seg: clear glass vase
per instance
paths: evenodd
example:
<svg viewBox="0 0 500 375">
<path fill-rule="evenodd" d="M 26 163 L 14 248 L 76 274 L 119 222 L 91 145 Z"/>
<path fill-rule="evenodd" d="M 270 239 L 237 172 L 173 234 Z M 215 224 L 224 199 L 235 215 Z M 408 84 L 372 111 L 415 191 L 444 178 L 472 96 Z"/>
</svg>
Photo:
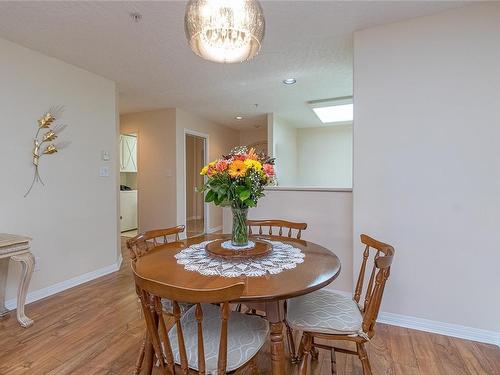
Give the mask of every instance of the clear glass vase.
<svg viewBox="0 0 500 375">
<path fill-rule="evenodd" d="M 248 228 L 246 222 L 247 220 L 248 208 L 238 208 L 232 207 L 233 220 L 232 235 L 231 242 L 233 246 L 244 246 L 248 245 Z"/>
</svg>

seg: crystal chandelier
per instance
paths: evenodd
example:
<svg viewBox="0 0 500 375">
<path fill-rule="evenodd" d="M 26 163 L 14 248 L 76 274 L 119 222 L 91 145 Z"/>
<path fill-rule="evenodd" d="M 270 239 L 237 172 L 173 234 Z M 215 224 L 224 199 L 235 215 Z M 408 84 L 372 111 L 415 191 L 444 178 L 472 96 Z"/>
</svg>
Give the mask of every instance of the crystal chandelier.
<svg viewBox="0 0 500 375">
<path fill-rule="evenodd" d="M 265 30 L 265 21 L 261 5 L 257 0 L 190 0 L 186 6 L 185 21 L 185 32 L 190 46 L 194 53 L 207 60 L 224 63 L 242 62 L 253 58 L 260 50 Z"/>
</svg>

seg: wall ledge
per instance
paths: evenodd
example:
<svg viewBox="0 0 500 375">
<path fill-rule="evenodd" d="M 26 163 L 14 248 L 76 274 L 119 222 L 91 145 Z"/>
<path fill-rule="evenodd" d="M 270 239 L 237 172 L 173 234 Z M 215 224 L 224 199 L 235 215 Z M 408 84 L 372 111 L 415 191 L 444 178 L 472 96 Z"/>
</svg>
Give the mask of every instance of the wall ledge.
<svg viewBox="0 0 500 375">
<path fill-rule="evenodd" d="M 28 293 L 26 299 L 26 304 L 28 304 L 53 295 L 93 280 L 104 276 L 119 270 L 123 260 L 121 254 L 118 260 L 114 263 L 110 265 L 75 277 Z M 5 308 L 9 310 L 13 310 L 17 308 L 17 298 L 13 298 L 5 301 Z"/>
<path fill-rule="evenodd" d="M 264 188 L 267 191 L 299 191 L 322 192 L 352 192 L 353 188 L 340 188 L 318 187 L 298 187 L 278 186 L 269 186 Z"/>
<path fill-rule="evenodd" d="M 485 343 L 492 344 L 500 347 L 500 332 L 498 332 L 460 325 L 456 324 L 437 321 L 400 314 L 385 312 L 380 312 L 377 321 L 379 323 L 402 327 L 432 333 Z M 328 290 L 350 298 L 352 297 L 352 293 L 335 289 L 331 287 L 326 287 Z"/>
</svg>

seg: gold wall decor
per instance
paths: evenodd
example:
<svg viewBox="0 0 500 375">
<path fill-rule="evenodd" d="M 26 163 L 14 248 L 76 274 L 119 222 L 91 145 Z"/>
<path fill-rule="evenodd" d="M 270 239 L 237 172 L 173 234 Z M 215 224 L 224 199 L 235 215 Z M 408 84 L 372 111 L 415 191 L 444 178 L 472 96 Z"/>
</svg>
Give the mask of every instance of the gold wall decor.
<svg viewBox="0 0 500 375">
<path fill-rule="evenodd" d="M 40 160 L 44 155 L 50 155 L 58 152 L 58 146 L 52 142 L 57 138 L 59 133 L 67 126 L 65 125 L 59 125 L 55 123 L 60 117 L 63 111 L 63 106 L 56 106 L 51 108 L 37 120 L 38 127 L 33 141 L 32 162 L 34 166 L 34 174 L 32 182 L 24 197 L 26 197 L 31 191 L 36 182 L 40 182 L 43 186 L 44 183 L 40 176 L 39 170 Z"/>
</svg>

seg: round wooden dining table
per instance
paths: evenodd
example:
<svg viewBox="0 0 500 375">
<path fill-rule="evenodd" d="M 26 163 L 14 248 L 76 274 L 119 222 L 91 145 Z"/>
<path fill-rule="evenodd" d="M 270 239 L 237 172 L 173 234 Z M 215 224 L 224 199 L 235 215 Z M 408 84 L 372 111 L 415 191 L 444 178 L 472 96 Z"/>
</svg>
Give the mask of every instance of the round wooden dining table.
<svg viewBox="0 0 500 375">
<path fill-rule="evenodd" d="M 268 274 L 258 277 L 241 276 L 237 277 L 205 276 L 195 271 L 186 271 L 183 264 L 178 264 L 175 255 L 184 248 L 197 243 L 231 237 L 223 234 L 209 234 L 169 243 L 154 248 L 147 255 L 136 260 L 136 273 L 144 278 L 180 287 L 201 290 L 219 288 L 231 285 L 237 282 L 245 282 L 244 294 L 234 303 L 243 303 L 249 308 L 266 312 L 265 317 L 270 325 L 272 375 L 285 375 L 285 364 L 283 326 L 286 299 L 306 294 L 322 288 L 334 281 L 340 273 L 341 265 L 339 258 L 331 251 L 317 244 L 299 239 L 260 235 L 255 237 L 288 243 L 301 250 L 305 255 L 304 262 L 291 269 L 285 270 L 277 274 Z"/>
</svg>

